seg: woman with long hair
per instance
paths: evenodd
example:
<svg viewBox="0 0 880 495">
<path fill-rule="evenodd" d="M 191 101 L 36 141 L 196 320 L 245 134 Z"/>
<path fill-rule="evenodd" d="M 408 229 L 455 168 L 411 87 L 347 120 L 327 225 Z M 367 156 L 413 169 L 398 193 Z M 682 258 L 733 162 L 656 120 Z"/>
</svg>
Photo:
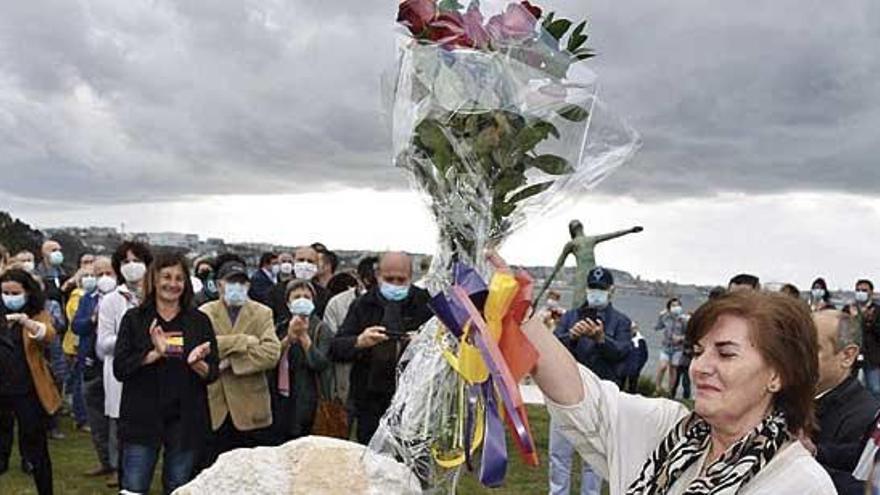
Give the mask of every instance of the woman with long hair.
<svg viewBox="0 0 880 495">
<path fill-rule="evenodd" d="M 143 303 L 128 311 L 121 322 L 113 366 L 114 375 L 123 385 L 121 403 L 119 432 L 122 443 L 122 465 L 121 488 L 130 492 L 145 493 L 149 491 L 160 448 L 163 452 L 163 493 L 170 493 L 192 479 L 196 462 L 207 435 L 209 422 L 207 387 L 220 374 L 216 339 L 209 318 L 192 307 L 193 291 L 186 259 L 179 255 L 161 255 L 153 261 L 145 278 Z"/>
</svg>

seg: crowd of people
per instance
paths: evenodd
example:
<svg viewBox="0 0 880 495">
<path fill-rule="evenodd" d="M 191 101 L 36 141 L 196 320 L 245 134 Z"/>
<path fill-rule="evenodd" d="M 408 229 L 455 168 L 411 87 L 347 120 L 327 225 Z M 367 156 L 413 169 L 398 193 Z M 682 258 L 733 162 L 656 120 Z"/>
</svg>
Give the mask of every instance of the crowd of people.
<svg viewBox="0 0 880 495">
<path fill-rule="evenodd" d="M 48 438 L 64 439 L 57 425 L 62 409 L 69 409 L 77 429 L 90 432 L 98 464 L 84 476 L 104 476 L 108 486 L 129 493 L 148 493 L 161 454 L 163 493 L 169 493 L 214 463 L 221 454 L 235 448 L 278 445 L 316 430 L 368 443 L 394 393 L 397 362 L 412 336 L 431 316 L 428 292 L 413 284 L 413 261 L 408 254 L 391 252 L 362 259 L 355 270 L 339 270 L 337 256 L 320 243 L 299 247 L 292 252 L 264 253 L 254 269 L 234 253 L 189 261 L 180 254 L 154 254 L 146 244 L 126 240 L 109 257 L 84 253 L 78 260 L 74 275 L 65 273 L 63 247 L 51 239 L 43 244 L 39 257 L 28 251 L 10 254 L 0 246 L 0 281 L 3 285 L 0 318 L 0 472 L 7 471 L 16 423 L 23 470 L 33 475 L 39 494 L 53 493 Z"/>
<path fill-rule="evenodd" d="M 340 270 L 337 256 L 319 242 L 282 253 L 264 253 L 253 268 L 234 253 L 190 261 L 180 254 L 156 254 L 144 243 L 125 241 L 110 256 L 80 255 L 73 275 L 65 273 L 63 246 L 49 239 L 38 253 L 0 251 L 0 473 L 8 469 L 16 422 L 23 470 L 32 474 L 39 494 L 52 493 L 52 465 L 47 445 L 50 438 L 64 439 L 58 427 L 61 410 L 70 413 L 78 430 L 89 431 L 98 463 L 85 476 L 105 476 L 108 485 L 130 493 L 147 493 L 161 454 L 163 492 L 169 493 L 214 463 L 221 454 L 235 448 L 278 445 L 323 429 L 328 413 L 341 422 L 336 435 L 368 444 L 394 394 L 398 360 L 415 332 L 431 317 L 428 292 L 413 282 L 413 260 L 403 252 L 363 258 L 355 270 Z M 693 385 L 700 422 L 699 452 L 711 443 L 711 460 L 730 461 L 717 471 L 692 473 L 696 479 L 750 481 L 737 476 L 742 459 L 728 459 L 729 450 L 742 436 L 722 442 L 716 433 L 742 419 L 750 427 L 773 431 L 774 452 L 796 441 L 823 467 L 839 493 L 861 493 L 862 481 L 852 475 L 880 409 L 880 317 L 871 280 L 857 281 L 854 300 L 844 304 L 833 298 L 823 278 L 815 280 L 806 298 L 789 283 L 770 297 L 755 276 L 743 274 L 709 293 L 709 302 L 688 312 L 678 297 L 669 298 L 655 325 L 662 342 L 655 380 L 660 395 L 690 399 Z M 564 311 L 559 293 L 550 290 L 544 311 L 536 318 L 546 335 L 530 336 L 544 351 L 534 377 L 548 399 L 551 416 L 549 455 L 551 494 L 569 494 L 574 452 L 583 456 L 581 493 L 598 495 L 604 478 L 613 486 L 630 475 L 648 484 L 667 483 L 650 464 L 678 452 L 657 452 L 638 477 L 626 463 L 636 451 L 647 456 L 655 446 L 625 436 L 597 440 L 581 423 L 588 422 L 606 435 L 624 426 L 601 423 L 618 413 L 665 414 L 661 427 L 646 437 L 656 440 L 657 434 L 698 435 L 675 422 L 689 416 L 679 402 L 644 404 L 636 400 L 649 349 L 637 323 L 615 306 L 613 272 L 597 266 L 588 272 L 585 300 Z M 572 409 L 585 392 L 596 411 L 608 407 L 608 418 Z M 546 360 L 563 354 L 579 367 L 561 379 L 566 368 Z M 778 465 L 780 457 L 767 457 L 754 471 Z M 792 465 L 803 464 L 797 452 L 786 451 Z M 705 405 L 715 393 L 720 412 Z M 689 472 L 693 456 L 674 473 Z M 742 330 L 726 314 L 746 321 Z M 789 434 L 775 432 L 783 424 Z"/>
</svg>

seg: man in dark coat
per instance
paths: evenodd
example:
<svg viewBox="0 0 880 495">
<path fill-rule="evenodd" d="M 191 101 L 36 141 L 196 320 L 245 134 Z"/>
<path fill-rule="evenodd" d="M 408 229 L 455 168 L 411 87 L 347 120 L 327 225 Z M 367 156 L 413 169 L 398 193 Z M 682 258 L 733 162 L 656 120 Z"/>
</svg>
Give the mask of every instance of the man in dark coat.
<svg viewBox="0 0 880 495">
<path fill-rule="evenodd" d="M 269 306 L 269 293 L 276 284 L 280 270 L 280 264 L 277 254 L 270 252 L 265 252 L 260 257 L 258 270 L 253 273 L 250 280 L 250 287 L 248 293 L 249 298 L 264 305 Z"/>
<path fill-rule="evenodd" d="M 379 284 L 354 301 L 343 323 L 331 344 L 331 359 L 340 362 L 354 362 L 351 373 L 351 389 L 357 422 L 357 440 L 366 445 L 378 427 L 379 420 L 387 409 L 396 389 L 396 369 L 398 361 L 410 338 L 433 315 L 428 306 L 430 296 L 425 290 L 412 286 L 412 259 L 404 253 L 387 253 L 380 259 L 378 275 Z"/>
<path fill-rule="evenodd" d="M 580 302 L 580 306 L 565 313 L 554 333 L 569 350 L 578 362 L 591 370 L 601 379 L 616 382 L 620 387 L 622 379 L 617 372 L 633 349 L 631 319 L 613 307 L 611 300 L 614 290 L 614 282 L 611 270 L 598 266 L 588 272 L 586 283 L 586 300 Z M 549 446 L 550 468 L 550 494 L 569 493 L 574 446 L 563 436 L 555 424 L 551 421 Z M 602 482 L 600 478 L 586 462 L 582 462 L 581 494 L 599 495 Z"/>
<path fill-rule="evenodd" d="M 856 321 L 847 314 L 834 310 L 825 310 L 813 314 L 818 329 L 819 351 L 819 380 L 817 386 L 817 418 L 820 431 L 814 435 L 812 446 L 807 445 L 815 454 L 817 460 L 829 473 L 839 493 L 843 495 L 864 493 L 863 484 L 851 476 L 864 447 L 866 434 L 873 424 L 875 416 L 880 408 L 880 402 L 861 385 L 851 371 L 859 353 L 858 341 L 860 329 Z"/>
</svg>

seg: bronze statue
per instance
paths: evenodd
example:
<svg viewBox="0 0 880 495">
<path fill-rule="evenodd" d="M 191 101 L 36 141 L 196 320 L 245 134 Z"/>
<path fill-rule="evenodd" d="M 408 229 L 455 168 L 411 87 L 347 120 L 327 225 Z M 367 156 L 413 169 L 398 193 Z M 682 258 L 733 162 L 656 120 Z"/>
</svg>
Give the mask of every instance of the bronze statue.
<svg viewBox="0 0 880 495">
<path fill-rule="evenodd" d="M 569 229 L 572 240 L 566 244 L 559 258 L 553 271 L 544 284 L 534 301 L 535 308 L 554 279 L 563 266 L 568 256 L 574 254 L 577 265 L 573 293 L 572 308 L 580 307 L 586 297 L 586 284 L 588 272 L 596 265 L 594 249 L 597 244 L 633 233 L 643 232 L 643 227 L 637 226 L 630 229 L 594 236 L 586 236 L 581 222 L 577 220 L 572 220 L 569 225 Z"/>
</svg>

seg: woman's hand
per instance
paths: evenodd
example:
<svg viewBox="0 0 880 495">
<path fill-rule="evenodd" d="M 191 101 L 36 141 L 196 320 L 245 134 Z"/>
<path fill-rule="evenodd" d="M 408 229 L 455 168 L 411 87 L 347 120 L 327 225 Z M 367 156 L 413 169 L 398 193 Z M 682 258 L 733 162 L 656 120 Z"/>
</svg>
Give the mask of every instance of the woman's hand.
<svg viewBox="0 0 880 495">
<path fill-rule="evenodd" d="M 291 344 L 297 342 L 299 342 L 307 351 L 311 344 L 311 340 L 308 334 L 308 318 L 301 315 L 293 315 L 288 326 L 288 339 Z"/>
<path fill-rule="evenodd" d="M 153 342 L 154 350 L 161 356 L 165 356 L 167 348 L 167 342 L 164 331 L 154 318 L 149 331 L 152 344 Z"/>
<path fill-rule="evenodd" d="M 209 369 L 209 365 L 203 360 L 211 353 L 210 342 L 205 342 L 192 349 L 187 359 L 188 364 L 192 370 L 202 378 L 208 377 Z"/>
</svg>

